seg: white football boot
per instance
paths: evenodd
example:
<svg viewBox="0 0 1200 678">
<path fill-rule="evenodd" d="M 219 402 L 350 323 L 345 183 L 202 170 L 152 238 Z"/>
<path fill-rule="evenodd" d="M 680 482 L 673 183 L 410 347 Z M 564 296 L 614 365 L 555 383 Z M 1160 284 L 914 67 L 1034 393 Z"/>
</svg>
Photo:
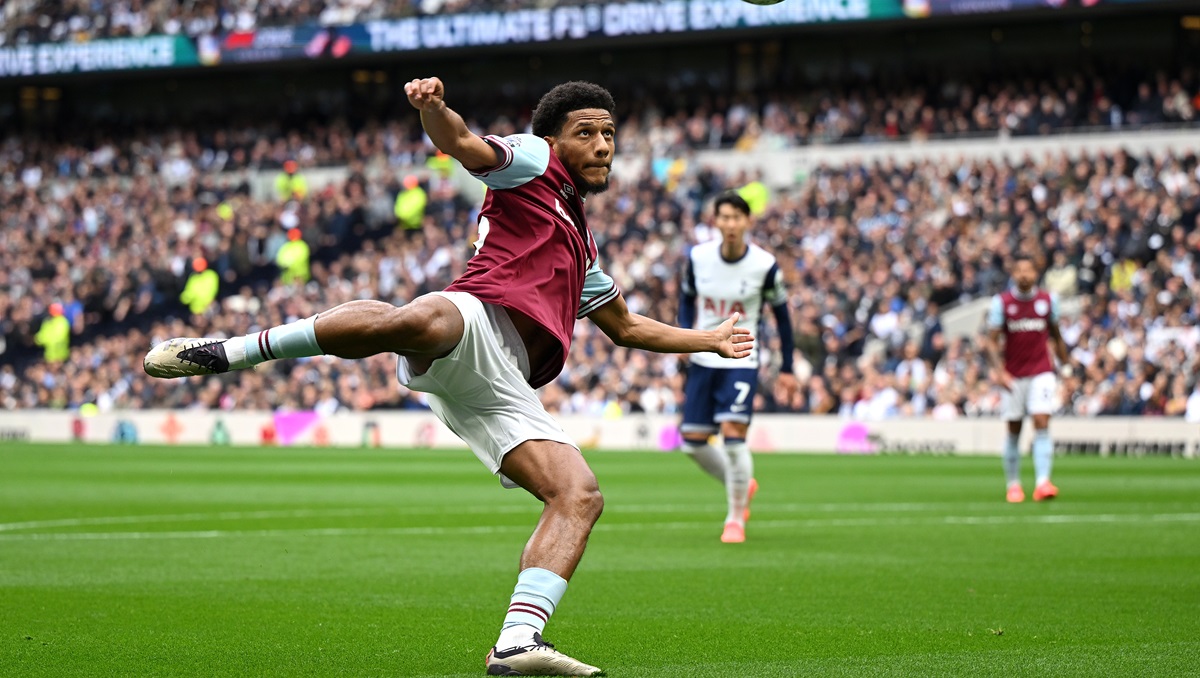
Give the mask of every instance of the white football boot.
<svg viewBox="0 0 1200 678">
<path fill-rule="evenodd" d="M 150 376 L 160 378 L 172 378 L 223 373 L 229 371 L 229 362 L 221 339 L 204 338 L 175 338 L 163 342 L 154 347 L 144 358 L 144 370 Z"/>
<path fill-rule="evenodd" d="M 487 675 L 492 676 L 598 676 L 603 675 L 601 669 L 576 660 L 555 650 L 553 645 L 544 641 L 539 633 L 534 632 L 533 643 L 526 646 L 511 648 L 502 651 L 495 647 L 490 650 L 486 659 Z"/>
</svg>

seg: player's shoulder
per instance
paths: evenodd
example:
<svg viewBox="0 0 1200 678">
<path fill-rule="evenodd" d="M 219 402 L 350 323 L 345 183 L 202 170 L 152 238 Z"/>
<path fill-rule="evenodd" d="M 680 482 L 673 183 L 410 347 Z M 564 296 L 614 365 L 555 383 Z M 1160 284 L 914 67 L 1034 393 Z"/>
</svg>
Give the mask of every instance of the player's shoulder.
<svg viewBox="0 0 1200 678">
<path fill-rule="evenodd" d="M 488 135 L 484 137 L 487 140 L 502 144 L 513 150 L 521 149 L 529 151 L 535 151 L 543 149 L 549 149 L 548 141 L 547 143 L 544 138 L 531 134 L 519 133 L 505 136 L 493 135 Z"/>
<path fill-rule="evenodd" d="M 525 185 L 546 172 L 549 166 L 552 155 L 548 144 L 543 138 L 528 134 L 516 134 L 503 137 L 491 135 L 483 137 L 498 153 L 497 166 L 471 172 L 493 190 L 515 189 Z"/>
<path fill-rule="evenodd" d="M 1035 311 L 1039 316 L 1048 317 L 1052 320 L 1057 320 L 1059 313 L 1059 299 L 1056 294 L 1044 288 L 1038 288 L 1036 296 L 1034 298 L 1034 307 Z"/>
<path fill-rule="evenodd" d="M 695 262 L 713 262 L 720 259 L 720 249 L 721 241 L 718 239 L 695 244 L 689 251 L 689 257 Z"/>
<path fill-rule="evenodd" d="M 1006 311 L 1009 306 L 1006 300 L 1007 291 L 1003 291 L 992 295 L 989 301 L 987 315 L 989 325 L 993 327 L 998 327 L 1002 324 Z"/>
<path fill-rule="evenodd" d="M 748 246 L 748 250 L 747 258 L 748 262 L 764 268 L 764 270 L 776 265 L 777 261 L 775 255 L 758 245 L 751 242 Z"/>
</svg>

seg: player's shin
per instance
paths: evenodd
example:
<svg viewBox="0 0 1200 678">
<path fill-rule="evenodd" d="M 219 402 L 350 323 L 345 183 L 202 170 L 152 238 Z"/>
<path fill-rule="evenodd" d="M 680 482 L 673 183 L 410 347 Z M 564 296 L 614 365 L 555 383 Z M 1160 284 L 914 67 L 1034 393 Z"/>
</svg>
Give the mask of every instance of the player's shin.
<svg viewBox="0 0 1200 678">
<path fill-rule="evenodd" d="M 500 650 L 528 646 L 534 642 L 533 633 L 542 633 L 549 618 L 553 613 L 566 590 L 568 582 L 557 574 L 543 568 L 528 568 L 520 572 L 496 647 Z"/>
<path fill-rule="evenodd" d="M 728 462 L 727 457 L 722 445 L 714 445 L 707 441 L 685 440 L 684 445 L 687 452 L 702 469 L 723 484 L 726 484 Z"/>
<path fill-rule="evenodd" d="M 1003 451 L 1003 464 L 1006 480 L 1006 486 L 1011 486 L 1020 482 L 1020 460 L 1019 435 L 1008 432 Z"/>
<path fill-rule="evenodd" d="M 1053 461 L 1053 444 L 1048 429 L 1040 429 L 1035 431 L 1032 453 L 1036 476 L 1036 483 L 1040 485 L 1050 481 Z"/>
<path fill-rule="evenodd" d="M 728 499 L 728 511 L 726 523 L 733 522 L 744 526 L 745 518 L 745 511 L 749 502 L 749 491 L 751 480 L 753 476 L 753 459 L 746 440 L 739 438 L 725 438 L 725 449 L 729 465 L 727 470 L 726 483 Z"/>
<path fill-rule="evenodd" d="M 232 338 L 225 342 L 225 350 L 230 369 L 244 369 L 269 360 L 308 357 L 324 354 L 317 343 L 315 332 L 315 316 L 247 335 Z"/>
</svg>

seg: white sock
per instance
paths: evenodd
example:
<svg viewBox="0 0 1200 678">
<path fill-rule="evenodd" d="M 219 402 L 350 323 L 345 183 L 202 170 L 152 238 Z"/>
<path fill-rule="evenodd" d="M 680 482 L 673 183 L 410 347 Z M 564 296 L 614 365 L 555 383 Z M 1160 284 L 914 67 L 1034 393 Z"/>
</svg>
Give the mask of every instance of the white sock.
<svg viewBox="0 0 1200 678">
<path fill-rule="evenodd" d="M 568 582 L 553 572 L 540 568 L 528 568 L 520 572 L 496 647 L 502 650 L 515 647 L 524 647 L 533 643 L 533 633 L 542 633 L 547 622 L 565 593 Z"/>
<path fill-rule="evenodd" d="M 744 514 L 749 502 L 749 490 L 750 482 L 753 476 L 753 461 L 751 452 L 745 440 L 737 438 L 725 438 L 725 445 L 728 462 L 726 484 L 729 510 L 727 515 L 726 522 L 735 522 L 740 525 L 745 525 Z"/>
<path fill-rule="evenodd" d="M 225 352 L 231 369 L 245 369 L 268 360 L 308 357 L 324 354 L 317 343 L 315 333 L 315 316 L 287 324 L 278 326 L 256 333 L 235 337 L 224 342 Z"/>
<path fill-rule="evenodd" d="M 685 448 L 694 461 L 705 471 L 724 485 L 726 481 L 728 463 L 725 451 L 718 446 L 714 446 L 707 442 L 701 443 L 690 441 L 684 441 Z"/>
<path fill-rule="evenodd" d="M 1019 436 L 1009 433 L 1006 438 L 1005 445 L 1003 451 L 1003 464 L 1007 486 L 1020 483 L 1020 463 Z"/>
<path fill-rule="evenodd" d="M 1050 481 L 1054 454 L 1053 443 L 1048 430 L 1035 430 L 1032 451 L 1036 476 L 1036 483 L 1040 485 Z"/>
<path fill-rule="evenodd" d="M 503 628 L 494 646 L 500 650 L 505 650 L 518 647 L 527 647 L 534 644 L 533 633 L 542 633 L 532 626 L 524 624 L 513 624 L 515 625 Z"/>
</svg>

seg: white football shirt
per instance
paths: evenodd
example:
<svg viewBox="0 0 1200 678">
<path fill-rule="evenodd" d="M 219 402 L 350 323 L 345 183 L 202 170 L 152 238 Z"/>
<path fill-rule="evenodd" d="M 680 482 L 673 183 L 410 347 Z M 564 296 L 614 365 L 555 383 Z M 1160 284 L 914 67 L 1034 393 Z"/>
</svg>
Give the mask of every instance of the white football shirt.
<svg viewBox="0 0 1200 678">
<path fill-rule="evenodd" d="M 683 283 L 683 293 L 695 297 L 697 306 L 696 329 L 714 330 L 734 312 L 742 314 L 737 325 L 758 333 L 761 322 L 764 303 L 775 305 L 787 302 L 787 293 L 774 256 L 755 244 L 749 244 L 746 253 L 737 261 L 726 261 L 721 254 L 720 240 L 699 244 L 691 250 Z M 722 368 L 758 368 L 758 352 L 754 351 L 749 356 L 739 359 L 726 358 L 714 353 L 696 353 L 691 356 L 691 363 L 707 367 Z"/>
</svg>

